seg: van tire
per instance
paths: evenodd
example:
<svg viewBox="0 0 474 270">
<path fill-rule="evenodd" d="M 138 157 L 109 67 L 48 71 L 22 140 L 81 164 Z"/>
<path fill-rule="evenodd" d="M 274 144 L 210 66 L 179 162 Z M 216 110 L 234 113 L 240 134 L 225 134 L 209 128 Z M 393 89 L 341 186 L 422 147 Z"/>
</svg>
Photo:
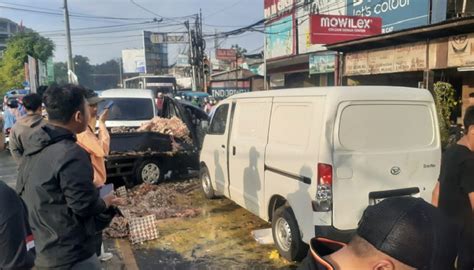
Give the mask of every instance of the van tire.
<svg viewBox="0 0 474 270">
<path fill-rule="evenodd" d="M 207 199 L 215 199 L 216 197 L 214 188 L 212 186 L 211 179 L 207 167 L 203 166 L 200 171 L 200 174 L 201 186 L 204 194 Z"/>
<path fill-rule="evenodd" d="M 280 207 L 274 212 L 272 222 L 272 233 L 275 244 L 280 254 L 285 258 L 290 261 L 299 261 L 303 260 L 306 256 L 308 251 L 308 245 L 301 240 L 301 236 L 297 222 L 291 207 L 285 205 Z"/>
<path fill-rule="evenodd" d="M 158 184 L 164 181 L 166 171 L 164 167 L 156 160 L 152 159 L 145 159 L 139 163 L 136 167 L 135 172 L 136 178 L 138 183 L 154 184 Z"/>
</svg>

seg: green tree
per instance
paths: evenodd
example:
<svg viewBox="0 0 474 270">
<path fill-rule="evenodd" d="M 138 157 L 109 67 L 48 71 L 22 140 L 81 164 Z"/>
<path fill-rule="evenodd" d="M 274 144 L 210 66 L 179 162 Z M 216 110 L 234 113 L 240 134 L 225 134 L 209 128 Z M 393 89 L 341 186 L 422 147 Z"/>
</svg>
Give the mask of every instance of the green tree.
<svg viewBox="0 0 474 270">
<path fill-rule="evenodd" d="M 81 85 L 86 87 L 93 88 L 93 78 L 92 80 L 93 68 L 89 62 L 89 58 L 84 56 L 79 55 L 74 56 L 75 74 L 77 75 L 79 82 Z"/>
<path fill-rule="evenodd" d="M 55 82 L 58 84 L 64 84 L 68 83 L 67 66 L 68 65 L 64 62 L 58 62 L 54 63 L 54 68 Z"/>
<path fill-rule="evenodd" d="M 450 117 L 454 107 L 458 104 L 455 98 L 455 90 L 451 84 L 444 82 L 438 82 L 434 84 L 434 98 L 437 110 L 438 118 L 439 125 L 440 129 L 441 142 L 444 150 L 450 143 L 449 133 L 450 125 Z"/>
<path fill-rule="evenodd" d="M 120 80 L 120 63 L 115 60 L 109 60 L 107 62 L 93 66 L 94 75 L 93 82 L 94 80 L 93 89 L 98 90 L 108 89 L 117 87 Z"/>
<path fill-rule="evenodd" d="M 246 53 L 247 53 L 247 49 L 241 47 L 237 44 L 235 44 L 231 46 L 231 48 L 236 50 L 238 56 L 241 57 Z"/>
<path fill-rule="evenodd" d="M 44 62 L 46 62 L 48 58 L 52 56 L 55 47 L 53 41 L 47 38 L 41 36 L 35 32 L 22 32 L 11 37 L 7 43 L 7 46 L 4 52 L 4 55 L 0 62 L 0 93 L 2 94 L 10 88 L 21 87 L 22 83 L 24 80 L 24 64 L 27 60 L 27 56 L 29 55 Z"/>
</svg>

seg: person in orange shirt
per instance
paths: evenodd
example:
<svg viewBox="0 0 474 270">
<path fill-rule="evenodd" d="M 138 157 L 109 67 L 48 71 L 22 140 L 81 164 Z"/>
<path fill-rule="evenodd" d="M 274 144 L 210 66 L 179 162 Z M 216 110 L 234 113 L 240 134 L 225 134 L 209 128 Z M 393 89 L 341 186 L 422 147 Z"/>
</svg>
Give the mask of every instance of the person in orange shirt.
<svg viewBox="0 0 474 270">
<path fill-rule="evenodd" d="M 77 135 L 77 142 L 90 156 L 90 157 L 94 172 L 93 184 L 99 189 L 106 184 L 106 176 L 105 157 L 108 155 L 110 146 L 110 136 L 106 127 L 105 123 L 108 118 L 108 108 L 98 117 L 98 104 L 103 101 L 93 90 L 88 90 L 86 96 L 89 105 L 90 117 L 88 127 L 85 131 Z M 97 255 L 101 261 L 109 261 L 113 256 L 111 253 L 104 252 L 104 248 L 102 242 L 102 232 L 97 232 L 97 242 L 96 251 Z M 96 136 L 96 126 L 98 120 L 98 133 Z"/>
</svg>

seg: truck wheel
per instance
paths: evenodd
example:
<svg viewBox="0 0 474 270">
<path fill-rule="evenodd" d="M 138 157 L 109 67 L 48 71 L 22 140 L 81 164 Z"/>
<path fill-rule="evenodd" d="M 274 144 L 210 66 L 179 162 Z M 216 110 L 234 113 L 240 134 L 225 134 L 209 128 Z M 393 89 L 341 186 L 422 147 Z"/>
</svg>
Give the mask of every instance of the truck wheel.
<svg viewBox="0 0 474 270">
<path fill-rule="evenodd" d="M 272 232 L 274 241 L 277 248 L 281 255 L 285 258 L 290 261 L 300 261 L 307 255 L 308 249 L 308 245 L 301 240 L 301 236 L 296 219 L 292 210 L 289 206 L 282 206 L 276 210 L 273 216 L 272 223 Z"/>
<path fill-rule="evenodd" d="M 140 163 L 135 172 L 136 173 L 136 177 L 139 181 L 141 183 L 153 184 L 157 184 L 163 181 L 164 179 L 165 171 L 163 167 L 155 160 L 145 160 Z"/>
<path fill-rule="evenodd" d="M 212 186 L 211 179 L 207 168 L 206 167 L 202 167 L 200 172 L 200 176 L 202 188 L 205 196 L 209 199 L 213 199 L 216 198 L 215 191 L 213 187 Z"/>
</svg>

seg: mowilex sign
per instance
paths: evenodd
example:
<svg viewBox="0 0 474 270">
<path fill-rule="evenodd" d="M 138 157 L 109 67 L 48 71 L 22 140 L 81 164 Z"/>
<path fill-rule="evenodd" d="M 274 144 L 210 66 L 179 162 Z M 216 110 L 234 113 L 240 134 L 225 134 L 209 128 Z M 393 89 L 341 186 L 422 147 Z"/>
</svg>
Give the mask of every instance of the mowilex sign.
<svg viewBox="0 0 474 270">
<path fill-rule="evenodd" d="M 377 17 L 342 16 L 334 15 L 311 15 L 310 19 L 311 25 L 311 44 L 331 44 L 380 34 L 382 33 L 382 19 Z"/>
</svg>

